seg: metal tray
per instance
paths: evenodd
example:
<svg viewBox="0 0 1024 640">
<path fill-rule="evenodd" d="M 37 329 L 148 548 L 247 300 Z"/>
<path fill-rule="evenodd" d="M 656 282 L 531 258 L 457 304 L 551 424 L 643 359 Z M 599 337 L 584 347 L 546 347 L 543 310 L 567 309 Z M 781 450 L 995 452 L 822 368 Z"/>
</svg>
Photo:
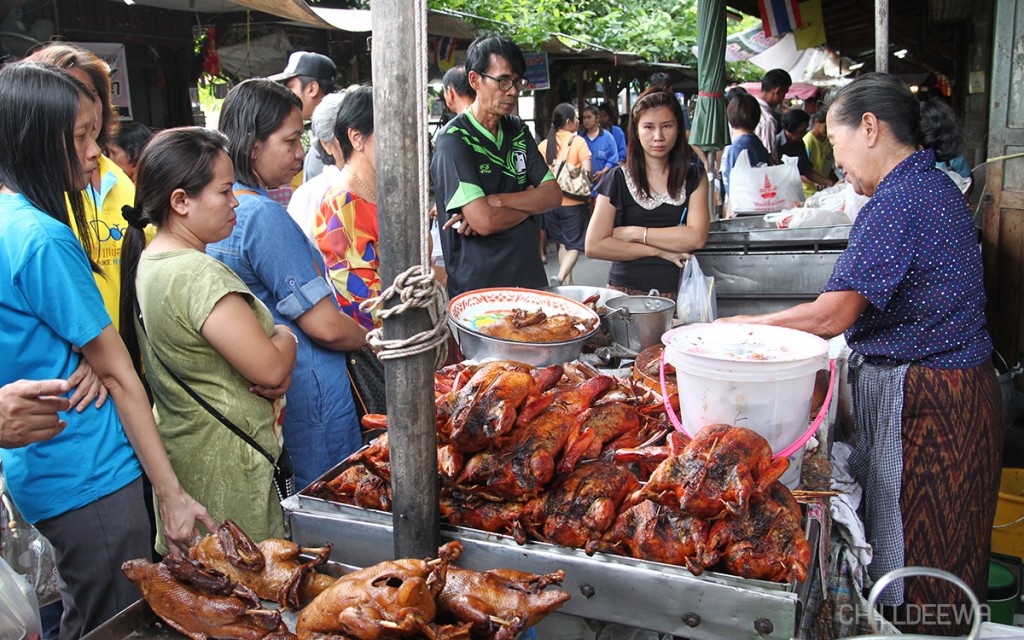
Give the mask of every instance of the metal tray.
<svg viewBox="0 0 1024 640">
<path fill-rule="evenodd" d="M 776 246 L 811 245 L 836 245 L 844 247 L 848 242 L 851 225 L 845 225 L 821 227 L 802 227 L 794 229 L 779 229 L 773 224 L 765 222 L 762 216 L 748 216 L 721 220 L 711 223 L 707 244 L 701 253 L 729 247 Z"/>
<path fill-rule="evenodd" d="M 85 636 L 82 640 L 187 640 L 187 636 L 174 629 L 155 614 L 145 600 L 140 599 Z M 294 632 L 298 614 L 294 612 L 282 612 L 282 618 L 290 631 Z M 266 609 L 278 609 L 277 603 L 263 601 Z"/>
<path fill-rule="evenodd" d="M 520 546 L 509 536 L 444 524 L 441 529 L 444 540 L 459 540 L 465 547 L 458 566 L 481 571 L 500 567 L 541 574 L 561 569 L 567 574 L 562 586 L 574 596 L 558 612 L 695 639 L 744 638 L 795 638 L 812 580 L 787 584 L 746 579 L 709 571 L 697 577 L 682 567 L 601 553 L 588 556 L 581 550 L 532 541 Z M 333 541 L 332 561 L 363 566 L 394 559 L 392 514 L 332 502 L 299 493 L 281 503 L 290 522 L 293 541 L 306 547 Z M 806 528 L 813 552 L 809 575 L 819 567 L 820 526 L 810 519 Z M 332 478 L 344 468 L 340 465 L 323 477 Z"/>
</svg>

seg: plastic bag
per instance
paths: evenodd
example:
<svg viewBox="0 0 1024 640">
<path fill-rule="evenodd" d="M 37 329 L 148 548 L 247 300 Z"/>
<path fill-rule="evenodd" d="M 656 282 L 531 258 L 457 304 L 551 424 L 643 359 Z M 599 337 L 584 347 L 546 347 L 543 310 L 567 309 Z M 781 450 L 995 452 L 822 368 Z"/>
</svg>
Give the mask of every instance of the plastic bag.
<svg viewBox="0 0 1024 640">
<path fill-rule="evenodd" d="M 785 156 L 782 164 L 773 166 L 750 167 L 747 151 L 743 150 L 739 155 L 731 172 L 729 182 L 729 195 L 732 211 L 738 213 L 764 213 L 780 211 L 804 203 L 805 197 L 797 164 L 798 158 Z"/>
<path fill-rule="evenodd" d="M 705 323 L 714 321 L 717 316 L 717 306 L 714 288 L 714 277 L 706 276 L 700 268 L 697 258 L 693 256 L 687 261 L 681 275 L 677 298 L 677 318 L 684 323 Z"/>
<path fill-rule="evenodd" d="M 0 640 L 38 640 L 41 636 L 41 626 L 36 599 L 32 587 L 0 557 Z"/>
<path fill-rule="evenodd" d="M 779 229 L 789 228 L 810 227 L 842 226 L 853 224 L 843 211 L 821 208 L 799 207 L 801 208 L 788 209 L 781 212 L 768 214 L 763 217 L 767 223 L 776 224 Z"/>
<path fill-rule="evenodd" d="M 36 599 L 41 607 L 61 599 L 58 588 L 55 553 L 51 544 L 33 525 L 28 523 L 13 504 L 6 492 L 6 485 L 0 468 L 0 558 L 6 561 L 13 570 L 24 577 L 34 587 Z"/>
</svg>

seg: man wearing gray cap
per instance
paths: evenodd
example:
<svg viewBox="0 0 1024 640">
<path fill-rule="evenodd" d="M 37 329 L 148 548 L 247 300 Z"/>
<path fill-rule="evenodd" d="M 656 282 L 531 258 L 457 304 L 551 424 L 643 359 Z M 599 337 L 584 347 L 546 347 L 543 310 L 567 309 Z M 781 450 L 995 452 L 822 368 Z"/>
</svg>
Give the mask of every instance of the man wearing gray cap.
<svg viewBox="0 0 1024 640">
<path fill-rule="evenodd" d="M 285 68 L 281 73 L 270 76 L 269 79 L 282 83 L 302 101 L 302 116 L 304 120 L 310 120 L 315 109 L 327 95 L 335 91 L 334 79 L 337 74 L 337 67 L 330 58 L 317 52 L 298 51 L 291 53 Z M 303 169 L 303 180 L 308 181 L 323 171 L 323 164 L 315 151 L 307 153 Z"/>
</svg>

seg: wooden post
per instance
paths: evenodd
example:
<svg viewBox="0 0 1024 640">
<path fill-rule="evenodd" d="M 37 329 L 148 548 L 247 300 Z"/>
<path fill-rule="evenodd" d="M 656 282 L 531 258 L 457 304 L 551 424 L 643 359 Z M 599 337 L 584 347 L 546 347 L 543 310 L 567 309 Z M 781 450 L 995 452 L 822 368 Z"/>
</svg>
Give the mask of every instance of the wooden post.
<svg viewBox="0 0 1024 640">
<path fill-rule="evenodd" d="M 377 186 L 383 285 L 388 287 L 399 273 L 420 262 L 420 234 L 426 223 L 426 211 L 420 211 L 420 194 L 428 177 L 421 174 L 419 151 L 426 154 L 425 113 L 418 113 L 417 92 L 424 92 L 422 103 L 426 104 L 423 63 L 426 57 L 426 0 L 374 0 L 372 15 L 373 42 L 372 69 L 375 116 L 374 134 L 377 163 Z M 429 352 L 415 356 L 385 361 L 385 371 L 393 498 L 394 544 L 396 557 L 423 558 L 436 555 L 440 543 L 433 377 L 434 354 Z M 427 310 L 415 309 L 384 321 L 384 339 L 402 339 L 431 328 Z"/>
<path fill-rule="evenodd" d="M 889 69 L 889 0 L 875 0 L 875 71 L 887 73 Z"/>
</svg>

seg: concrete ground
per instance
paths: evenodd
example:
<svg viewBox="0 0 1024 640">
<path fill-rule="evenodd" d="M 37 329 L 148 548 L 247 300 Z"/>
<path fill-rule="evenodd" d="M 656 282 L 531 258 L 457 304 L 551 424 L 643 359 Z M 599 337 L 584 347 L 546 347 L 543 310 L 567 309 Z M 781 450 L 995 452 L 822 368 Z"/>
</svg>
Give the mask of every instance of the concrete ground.
<svg viewBox="0 0 1024 640">
<path fill-rule="evenodd" d="M 611 263 L 603 260 L 589 259 L 581 252 L 579 259 L 573 271 L 573 284 L 585 286 L 606 286 Z M 548 277 L 557 276 L 558 270 L 558 251 L 550 242 L 548 245 L 546 270 Z"/>
</svg>

